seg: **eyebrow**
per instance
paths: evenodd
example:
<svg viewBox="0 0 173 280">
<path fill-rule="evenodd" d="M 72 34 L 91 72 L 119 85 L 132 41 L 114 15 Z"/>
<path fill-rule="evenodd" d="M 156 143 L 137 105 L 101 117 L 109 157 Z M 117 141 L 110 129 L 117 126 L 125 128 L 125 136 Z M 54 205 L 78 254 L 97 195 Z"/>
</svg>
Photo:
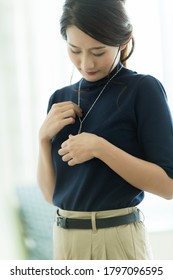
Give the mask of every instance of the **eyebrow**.
<svg viewBox="0 0 173 280">
<path fill-rule="evenodd" d="M 90 50 L 95 50 L 104 49 L 107 47 L 105 46 L 97 46 L 99 47 L 94 47 L 88 49 Z M 80 49 L 81 48 L 70 43 L 68 43 L 71 47 L 78 48 Z"/>
</svg>

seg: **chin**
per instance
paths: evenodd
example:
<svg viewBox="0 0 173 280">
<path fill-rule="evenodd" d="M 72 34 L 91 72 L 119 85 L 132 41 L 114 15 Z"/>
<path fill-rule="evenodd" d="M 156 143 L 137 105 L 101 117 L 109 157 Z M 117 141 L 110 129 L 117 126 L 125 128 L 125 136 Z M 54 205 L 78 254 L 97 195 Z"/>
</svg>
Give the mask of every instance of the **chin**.
<svg viewBox="0 0 173 280">
<path fill-rule="evenodd" d="M 85 74 L 87 73 L 83 74 L 84 79 L 88 80 L 86 81 L 94 82 L 99 80 L 105 77 L 107 75 L 105 74 L 106 75 L 102 74 L 102 76 L 100 73 L 90 74 Z"/>
</svg>

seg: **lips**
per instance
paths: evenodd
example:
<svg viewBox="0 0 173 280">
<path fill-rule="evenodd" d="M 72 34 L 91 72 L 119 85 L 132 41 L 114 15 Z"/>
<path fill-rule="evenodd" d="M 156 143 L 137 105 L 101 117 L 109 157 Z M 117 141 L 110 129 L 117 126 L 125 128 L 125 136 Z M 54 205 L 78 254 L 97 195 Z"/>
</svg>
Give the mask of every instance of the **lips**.
<svg viewBox="0 0 173 280">
<path fill-rule="evenodd" d="M 86 74 L 92 76 L 96 74 L 97 72 L 98 71 L 94 72 L 91 72 L 85 71 Z"/>
</svg>

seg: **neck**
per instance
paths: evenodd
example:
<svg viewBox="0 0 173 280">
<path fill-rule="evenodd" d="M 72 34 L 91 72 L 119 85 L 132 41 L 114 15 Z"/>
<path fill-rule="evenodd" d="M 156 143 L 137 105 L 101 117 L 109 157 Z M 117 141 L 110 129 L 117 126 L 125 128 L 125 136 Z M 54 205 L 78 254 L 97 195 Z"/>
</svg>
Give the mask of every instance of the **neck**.
<svg viewBox="0 0 173 280">
<path fill-rule="evenodd" d="M 110 77 L 100 92 L 95 100 L 86 114 L 83 119 L 82 121 L 80 117 L 77 118 L 79 118 L 80 126 L 78 132 L 78 134 L 81 133 L 82 127 L 82 125 L 85 120 L 89 114 L 90 112 L 93 108 L 101 96 L 102 94 L 105 90 L 108 85 L 115 76 L 120 72 L 123 67 L 123 65 L 120 65 L 119 69 L 117 69 L 117 71 L 112 75 L 114 76 Z M 78 105 L 80 108 L 80 101 L 81 87 L 83 79 L 82 79 L 79 84 L 78 93 Z"/>
</svg>

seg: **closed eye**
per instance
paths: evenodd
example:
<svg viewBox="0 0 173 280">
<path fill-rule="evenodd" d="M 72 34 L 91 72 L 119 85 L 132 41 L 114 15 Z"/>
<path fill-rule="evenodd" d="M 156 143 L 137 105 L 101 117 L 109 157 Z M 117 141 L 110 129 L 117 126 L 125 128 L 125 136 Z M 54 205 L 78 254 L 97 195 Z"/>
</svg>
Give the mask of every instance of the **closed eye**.
<svg viewBox="0 0 173 280">
<path fill-rule="evenodd" d="M 80 51 L 75 51 L 71 49 L 71 52 L 74 54 L 80 54 L 82 52 Z"/>
<path fill-rule="evenodd" d="M 71 51 L 72 53 L 77 55 L 81 53 L 81 51 L 79 50 L 75 50 L 71 49 Z M 101 56 L 105 54 L 105 52 L 101 52 L 103 53 L 93 53 L 91 54 L 97 57 Z"/>
<path fill-rule="evenodd" d="M 93 55 L 98 57 L 104 55 L 105 53 L 106 52 L 101 52 L 103 53 L 93 54 Z"/>
</svg>

